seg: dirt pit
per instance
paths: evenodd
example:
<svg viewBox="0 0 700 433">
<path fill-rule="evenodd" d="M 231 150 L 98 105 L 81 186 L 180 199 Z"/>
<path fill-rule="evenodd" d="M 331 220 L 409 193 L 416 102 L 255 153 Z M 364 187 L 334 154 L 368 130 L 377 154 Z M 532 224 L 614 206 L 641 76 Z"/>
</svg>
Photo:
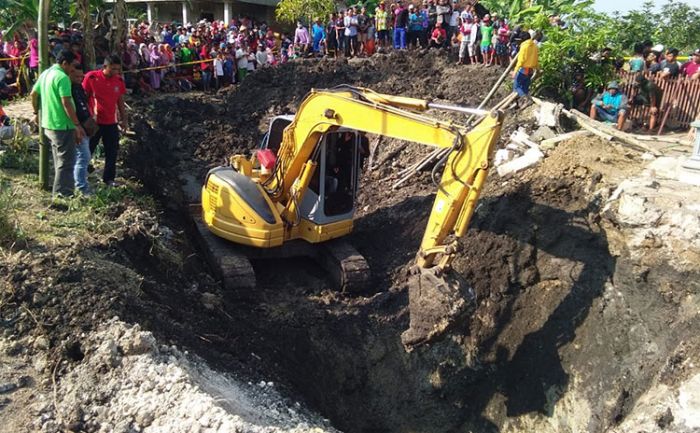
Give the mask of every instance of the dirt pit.
<svg viewBox="0 0 700 433">
<path fill-rule="evenodd" d="M 163 212 L 143 229 L 117 235 L 113 241 L 74 252 L 64 268 L 81 267 L 71 260 L 104 260 L 104 251 L 130 273 L 133 286 L 93 298 L 91 316 L 77 304 L 81 290 L 56 303 L 68 319 L 55 341 L 72 341 L 117 314 L 124 322 L 152 332 L 158 343 L 185 349 L 211 369 L 236 375 L 253 384 L 271 382 L 282 397 L 317 411 L 304 420 L 311 428 L 337 429 L 351 433 L 446 432 L 618 432 L 657 431 L 690 432 L 699 427 L 700 412 L 693 397 L 697 384 L 700 260 L 692 254 L 700 240 L 698 190 L 645 173 L 640 154 L 591 138 L 560 143 L 538 166 L 505 180 L 492 173 L 454 269 L 473 285 L 477 301 L 474 314 L 457 323 L 445 339 L 407 354 L 399 337 L 408 325 L 406 278 L 432 205 L 433 187 L 426 172 L 402 189 L 391 190 L 392 178 L 427 150 L 407 143 L 386 140 L 377 152 L 377 167 L 364 173 L 355 229 L 349 240 L 368 260 L 373 272 L 372 290 L 352 297 L 336 292 L 315 263 L 299 260 L 255 262 L 259 286 L 243 298 L 226 293 L 212 276 L 191 237 L 186 209 L 191 185 L 200 182 L 208 168 L 223 163 L 230 154 L 255 148 L 272 116 L 293 112 L 310 87 L 325 88 L 346 82 L 384 92 L 475 105 L 499 76 L 495 69 L 455 67 L 435 53 L 398 53 L 345 63 L 300 61 L 252 75 L 244 86 L 209 97 L 188 95 L 133 101 L 137 142 L 127 148 L 125 165 L 159 201 Z M 85 361 L 75 356 L 57 370 L 59 381 L 80 370 Z M 505 133 L 530 122 L 530 115 L 509 112 Z M 15 294 L 17 302 L 28 302 L 36 289 L 31 286 Z M 50 276 L 61 287 L 72 287 L 77 277 Z M 34 265 L 11 265 L 10 279 Z"/>
</svg>

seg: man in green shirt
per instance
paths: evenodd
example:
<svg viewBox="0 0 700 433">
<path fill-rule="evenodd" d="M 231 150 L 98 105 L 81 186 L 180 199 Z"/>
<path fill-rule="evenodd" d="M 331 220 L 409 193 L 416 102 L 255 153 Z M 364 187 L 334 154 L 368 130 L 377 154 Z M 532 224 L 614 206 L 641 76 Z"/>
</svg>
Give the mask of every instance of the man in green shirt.
<svg viewBox="0 0 700 433">
<path fill-rule="evenodd" d="M 483 64 L 487 66 L 491 66 L 493 54 L 492 39 L 494 32 L 494 28 L 490 18 L 490 14 L 486 14 L 483 18 L 480 28 L 482 38 L 480 46 L 483 59 Z"/>
<path fill-rule="evenodd" d="M 58 55 L 56 64 L 46 70 L 40 75 L 31 92 L 31 97 L 35 115 L 41 110 L 41 125 L 44 129 L 44 133 L 51 143 L 55 172 L 53 187 L 53 195 L 71 196 L 74 192 L 74 179 L 73 174 L 76 156 L 76 145 L 81 142 L 85 133 L 77 118 L 71 91 L 71 82 L 69 76 L 74 68 L 75 54 L 70 51 L 65 50 Z"/>
</svg>

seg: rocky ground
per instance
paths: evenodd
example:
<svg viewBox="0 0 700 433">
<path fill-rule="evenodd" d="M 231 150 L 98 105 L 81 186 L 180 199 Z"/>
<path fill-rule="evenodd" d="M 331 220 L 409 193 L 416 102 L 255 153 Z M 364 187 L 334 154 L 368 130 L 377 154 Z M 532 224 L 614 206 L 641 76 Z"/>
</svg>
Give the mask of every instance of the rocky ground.
<svg viewBox="0 0 700 433">
<path fill-rule="evenodd" d="M 371 291 L 353 296 L 337 293 L 314 264 L 301 260 L 255 263 L 260 286 L 242 300 L 221 290 L 193 242 L 187 214 L 187 186 L 198 182 L 209 167 L 222 163 L 231 153 L 248 151 L 259 141 L 271 116 L 292 112 L 309 88 L 349 83 L 384 92 L 476 105 L 499 75 L 493 69 L 456 67 L 434 53 L 394 54 L 346 63 L 303 61 L 253 74 L 244 86 L 214 95 L 168 95 L 150 100 L 131 100 L 135 136 L 123 152 L 127 176 L 139 181 L 138 193 L 155 197 L 153 208 L 129 201 L 108 211 L 115 226 L 66 243 L 31 240 L 4 251 L 0 264 L 2 333 L 0 403 L 4 431 L 314 431 L 383 432 L 692 432 L 700 428 L 699 351 L 700 189 L 677 182 L 669 172 L 674 160 L 650 158 L 594 137 L 567 141 L 548 151 L 542 164 L 503 180 L 493 172 L 454 268 L 472 285 L 478 298 L 474 314 L 460 322 L 446 339 L 406 354 L 399 337 L 408 324 L 406 278 L 432 204 L 433 187 L 426 172 L 398 191 L 390 188 L 398 172 L 427 151 L 418 146 L 386 139 L 378 149 L 375 166 L 364 174 L 356 229 L 349 239 L 370 262 L 374 277 Z M 518 126 L 532 127 L 532 111 L 508 113 L 504 136 Z"/>
</svg>

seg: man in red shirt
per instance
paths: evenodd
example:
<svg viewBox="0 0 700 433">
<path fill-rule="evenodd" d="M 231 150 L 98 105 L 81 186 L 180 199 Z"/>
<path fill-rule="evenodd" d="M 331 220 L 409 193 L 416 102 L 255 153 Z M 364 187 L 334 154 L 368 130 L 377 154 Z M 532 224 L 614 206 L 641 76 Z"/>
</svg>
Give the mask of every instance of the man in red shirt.
<svg viewBox="0 0 700 433">
<path fill-rule="evenodd" d="M 691 57 L 688 62 L 682 65 L 681 69 L 681 73 L 686 76 L 690 79 L 696 80 L 700 79 L 700 49 L 696 49 Z"/>
<path fill-rule="evenodd" d="M 127 118 L 123 96 L 126 92 L 125 84 L 121 76 L 121 59 L 114 54 L 105 58 L 103 70 L 91 71 L 86 74 L 82 84 L 88 99 L 90 111 L 95 117 L 99 128 L 97 133 L 90 139 L 90 150 L 93 155 L 101 138 L 105 153 L 105 165 L 103 180 L 108 186 L 118 186 L 115 182 L 116 172 L 116 164 L 119 141 L 119 126 L 125 132 L 127 128 Z"/>
</svg>

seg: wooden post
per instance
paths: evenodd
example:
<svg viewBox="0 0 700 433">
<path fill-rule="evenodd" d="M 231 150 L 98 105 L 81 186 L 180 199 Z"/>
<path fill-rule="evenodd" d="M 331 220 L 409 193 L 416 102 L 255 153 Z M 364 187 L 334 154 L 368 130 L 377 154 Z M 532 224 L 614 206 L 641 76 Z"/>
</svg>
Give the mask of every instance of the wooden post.
<svg viewBox="0 0 700 433">
<path fill-rule="evenodd" d="M 39 0 L 38 35 L 39 63 L 39 72 L 40 74 L 49 67 L 48 24 L 50 4 L 50 0 Z M 49 144 L 44 134 L 40 118 L 39 120 L 40 155 L 39 158 L 39 179 L 42 189 L 49 190 Z"/>
</svg>

